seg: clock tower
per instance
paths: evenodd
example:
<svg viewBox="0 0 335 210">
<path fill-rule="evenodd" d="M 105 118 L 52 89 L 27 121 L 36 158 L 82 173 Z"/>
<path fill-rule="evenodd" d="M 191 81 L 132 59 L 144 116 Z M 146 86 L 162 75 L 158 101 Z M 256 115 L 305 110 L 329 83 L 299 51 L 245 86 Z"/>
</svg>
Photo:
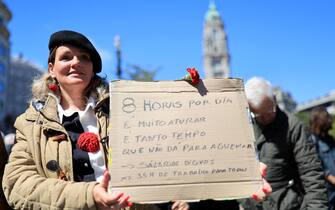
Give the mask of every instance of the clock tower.
<svg viewBox="0 0 335 210">
<path fill-rule="evenodd" d="M 226 78 L 230 77 L 230 70 L 229 66 L 230 56 L 228 52 L 227 39 L 226 33 L 224 31 L 224 27 L 223 22 L 219 13 L 216 8 L 215 4 L 212 1 L 209 6 L 209 9 L 206 14 L 205 19 L 203 35 L 203 62 L 206 78 Z"/>
</svg>

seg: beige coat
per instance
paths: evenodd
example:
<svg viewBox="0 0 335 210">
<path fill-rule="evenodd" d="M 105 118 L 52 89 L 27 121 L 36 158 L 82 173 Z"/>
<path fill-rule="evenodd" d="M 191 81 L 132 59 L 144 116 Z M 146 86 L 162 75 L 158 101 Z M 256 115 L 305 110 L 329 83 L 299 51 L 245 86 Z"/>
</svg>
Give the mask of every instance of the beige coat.
<svg viewBox="0 0 335 210">
<path fill-rule="evenodd" d="M 96 209 L 92 193 L 95 182 L 74 182 L 72 159 L 72 154 L 71 141 L 65 129 L 59 122 L 57 110 L 57 100 L 55 96 L 49 95 L 46 100 L 44 106 L 40 103 L 34 106 L 32 105 L 27 109 L 25 113 L 18 117 L 15 123 L 16 130 L 16 142 L 13 148 L 4 172 L 3 187 L 5 195 L 11 206 L 15 209 L 29 209 L 33 210 L 40 209 L 64 210 L 85 209 Z M 107 137 L 109 101 L 108 95 L 98 97 L 102 99 L 97 104 L 95 108 L 95 112 L 98 119 L 98 128 L 101 139 Z M 47 169 L 46 164 L 52 160 L 58 161 L 59 167 L 58 172 L 54 172 Z M 153 205 L 134 205 L 129 209 L 144 210 L 154 210 L 158 208 Z M 42 106 L 41 110 L 38 106 Z M 103 149 L 102 145 L 99 146 Z"/>
<path fill-rule="evenodd" d="M 18 117 L 15 123 L 16 130 L 16 142 L 13 148 L 4 172 L 3 185 L 4 193 L 11 206 L 18 209 L 96 209 L 92 193 L 93 187 L 97 184 L 94 182 L 73 182 L 72 155 L 71 141 L 65 129 L 59 122 L 57 111 L 57 100 L 55 96 L 49 95 L 44 105 L 40 103 L 39 105 L 43 107 L 39 110 L 32 105 L 27 109 L 25 113 Z M 104 113 L 102 108 L 108 100 L 104 100 L 97 103 L 95 110 L 98 121 L 98 128 L 101 139 L 107 136 L 108 114 Z M 60 170 L 57 172 L 51 171 L 46 168 L 46 164 L 52 160 L 57 160 Z"/>
</svg>

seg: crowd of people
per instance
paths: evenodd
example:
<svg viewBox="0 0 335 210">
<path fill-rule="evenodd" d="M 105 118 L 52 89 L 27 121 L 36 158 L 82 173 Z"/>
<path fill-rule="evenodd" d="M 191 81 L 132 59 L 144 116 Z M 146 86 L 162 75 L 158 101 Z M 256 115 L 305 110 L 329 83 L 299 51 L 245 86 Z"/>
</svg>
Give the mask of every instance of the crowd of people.
<svg viewBox="0 0 335 210">
<path fill-rule="evenodd" d="M 246 82 L 245 91 L 254 123 L 255 139 L 255 147 L 262 167 L 261 172 L 264 176 L 264 183 L 262 193 L 256 193 L 247 199 L 218 201 L 208 200 L 190 203 L 183 201 L 174 201 L 162 204 L 132 204 L 130 196 L 118 191 L 108 192 L 108 184 L 110 177 L 108 170 L 108 141 L 98 141 L 108 138 L 109 112 L 109 102 L 108 85 L 104 78 L 98 75 L 102 68 L 101 57 L 91 42 L 83 35 L 74 31 L 64 30 L 51 34 L 49 42 L 48 72 L 33 82 L 31 103 L 27 110 L 15 120 L 16 133 L 10 136 L 14 147 L 6 149 L 2 135 L 0 142 L 0 172 L 2 183 L 0 190 L 0 209 L 144 209 L 179 210 L 220 209 L 236 210 L 242 208 L 246 210 L 287 210 L 304 209 L 333 210 L 335 199 L 335 142 L 328 132 L 331 128 L 332 118 L 324 108 L 317 108 L 311 112 L 309 130 L 294 115 L 286 113 L 277 106 L 270 82 L 262 78 L 254 77 Z"/>
</svg>

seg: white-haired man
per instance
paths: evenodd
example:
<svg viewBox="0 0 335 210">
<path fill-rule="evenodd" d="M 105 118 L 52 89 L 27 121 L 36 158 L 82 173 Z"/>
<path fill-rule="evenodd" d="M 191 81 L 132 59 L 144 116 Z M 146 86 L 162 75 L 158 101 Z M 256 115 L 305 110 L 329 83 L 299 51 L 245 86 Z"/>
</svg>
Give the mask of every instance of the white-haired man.
<svg viewBox="0 0 335 210">
<path fill-rule="evenodd" d="M 274 209 L 282 210 L 305 209 L 312 210 L 310 209 L 327 210 L 327 197 L 321 162 L 312 143 L 308 138 L 308 132 L 300 121 L 295 117 L 282 111 L 276 104 L 276 100 L 272 90 L 271 83 L 262 78 L 254 77 L 246 82 L 245 87 L 245 92 L 253 118 L 255 122 L 254 126 L 256 141 L 256 147 L 258 151 L 260 161 L 267 165 L 267 173 L 265 178 L 270 184 L 272 188 L 272 192 L 265 200 L 257 205 L 267 210 Z"/>
</svg>

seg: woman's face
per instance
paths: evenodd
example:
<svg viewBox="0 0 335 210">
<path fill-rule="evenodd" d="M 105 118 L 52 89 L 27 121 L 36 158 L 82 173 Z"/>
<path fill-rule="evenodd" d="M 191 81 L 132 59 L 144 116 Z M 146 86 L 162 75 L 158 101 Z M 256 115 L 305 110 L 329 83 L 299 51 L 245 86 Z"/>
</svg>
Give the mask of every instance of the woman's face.
<svg viewBox="0 0 335 210">
<path fill-rule="evenodd" d="M 321 130 L 322 130 L 327 132 L 332 129 L 332 125 L 333 121 L 331 116 L 328 112 L 324 111 L 326 112 L 320 114 L 321 116 L 321 126 L 320 124 Z"/>
<path fill-rule="evenodd" d="M 64 45 L 57 48 L 56 50 L 54 63 L 49 63 L 48 67 L 50 75 L 58 81 L 60 86 L 61 90 L 70 91 L 75 88 L 83 93 L 85 89 L 89 84 L 93 76 L 93 64 L 88 53 L 84 50 L 70 45 Z"/>
</svg>

